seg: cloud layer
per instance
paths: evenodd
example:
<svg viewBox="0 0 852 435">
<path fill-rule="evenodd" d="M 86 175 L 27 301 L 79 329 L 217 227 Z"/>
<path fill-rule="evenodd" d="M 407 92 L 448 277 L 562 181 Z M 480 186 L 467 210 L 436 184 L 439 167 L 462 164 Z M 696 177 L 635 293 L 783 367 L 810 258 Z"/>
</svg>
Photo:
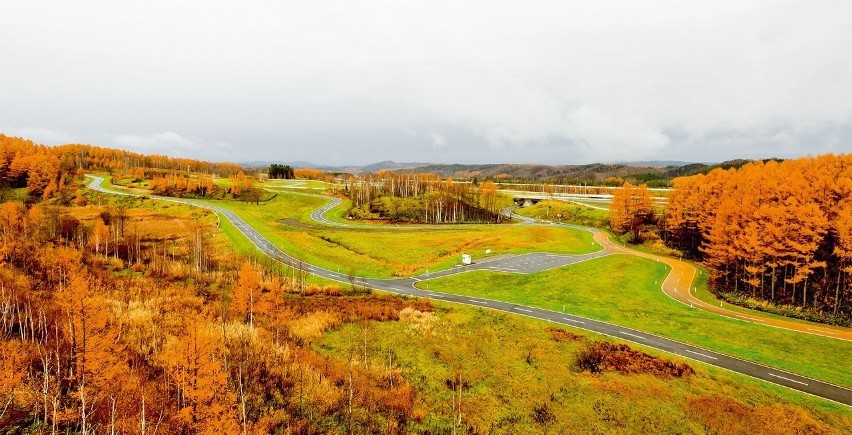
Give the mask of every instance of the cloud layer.
<svg viewBox="0 0 852 435">
<path fill-rule="evenodd" d="M 323 163 L 363 163 L 387 159 L 421 161 L 572 163 L 640 159 L 718 160 L 852 151 L 852 56 L 852 2 L 831 0 L 815 4 L 797 1 L 722 1 L 702 5 L 673 1 L 538 2 L 523 6 L 480 1 L 458 2 L 251 2 L 238 8 L 227 2 L 132 2 L 84 1 L 73 4 L 36 0 L 1 4 L 0 53 L 0 132 L 20 132 L 49 143 L 77 141 L 235 161 L 266 159 L 311 160 Z"/>
</svg>

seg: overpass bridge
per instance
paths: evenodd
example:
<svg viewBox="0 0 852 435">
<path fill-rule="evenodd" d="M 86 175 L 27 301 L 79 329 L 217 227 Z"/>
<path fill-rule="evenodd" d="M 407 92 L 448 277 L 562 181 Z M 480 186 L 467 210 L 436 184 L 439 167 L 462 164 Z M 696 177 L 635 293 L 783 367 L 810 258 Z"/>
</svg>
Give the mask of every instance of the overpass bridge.
<svg viewBox="0 0 852 435">
<path fill-rule="evenodd" d="M 501 193 L 508 194 L 512 196 L 514 204 L 521 207 L 529 206 L 544 200 L 555 200 L 576 203 L 593 208 L 607 209 L 612 200 L 613 194 L 589 194 L 567 193 L 548 193 L 536 192 L 500 190 Z M 655 205 L 665 205 L 668 198 L 661 196 L 652 196 L 651 198 Z"/>
</svg>

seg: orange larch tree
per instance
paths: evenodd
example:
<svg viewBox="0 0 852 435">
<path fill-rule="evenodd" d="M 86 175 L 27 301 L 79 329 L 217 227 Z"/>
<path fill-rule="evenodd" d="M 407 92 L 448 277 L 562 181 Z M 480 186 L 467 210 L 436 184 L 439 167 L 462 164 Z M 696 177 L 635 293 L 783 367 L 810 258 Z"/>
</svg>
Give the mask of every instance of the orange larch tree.
<svg viewBox="0 0 852 435">
<path fill-rule="evenodd" d="M 670 195 L 663 226 L 667 243 L 710 266 L 715 287 L 736 293 L 748 290 L 750 297 L 769 300 L 781 304 L 804 306 L 820 312 L 843 316 L 852 315 L 852 306 L 849 301 L 852 290 L 848 280 L 849 254 L 848 222 L 852 199 L 852 154 L 823 156 L 783 161 L 753 162 L 736 169 L 716 169 L 707 174 L 680 178 L 674 181 L 674 192 Z"/>
</svg>

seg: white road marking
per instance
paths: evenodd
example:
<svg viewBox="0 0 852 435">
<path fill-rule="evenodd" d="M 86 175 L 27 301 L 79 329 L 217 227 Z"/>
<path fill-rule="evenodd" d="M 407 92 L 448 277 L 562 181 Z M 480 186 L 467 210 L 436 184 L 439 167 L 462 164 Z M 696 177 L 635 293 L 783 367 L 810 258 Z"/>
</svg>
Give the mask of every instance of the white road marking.
<svg viewBox="0 0 852 435">
<path fill-rule="evenodd" d="M 563 318 L 565 317 L 561 318 L 566 321 L 582 324 L 585 324 L 585 322 L 568 318 Z"/>
<path fill-rule="evenodd" d="M 837 335 L 837 333 L 829 331 L 819 329 L 811 328 L 806 328 L 807 330 L 824 333 L 828 334 Z"/>
<path fill-rule="evenodd" d="M 470 302 L 479 304 L 488 305 L 488 303 L 483 301 L 479 301 L 470 299 L 467 300 Z"/>
<path fill-rule="evenodd" d="M 697 352 L 688 349 L 684 349 L 684 351 L 697 355 L 715 360 L 718 358 L 712 356 Z"/>
<path fill-rule="evenodd" d="M 772 373 L 768 373 L 769 376 L 771 376 L 793 382 L 803 385 L 807 386 L 808 384 L 803 382 L 792 379 L 778 375 Z"/>
<path fill-rule="evenodd" d="M 528 313 L 532 313 L 533 311 L 527 309 L 519 308 L 515 307 L 514 309 L 518 311 L 526 312 Z"/>
<path fill-rule="evenodd" d="M 644 340 L 647 338 L 637 335 L 627 332 L 623 331 L 619 331 L 621 334 L 634 337 L 640 339 Z"/>
</svg>

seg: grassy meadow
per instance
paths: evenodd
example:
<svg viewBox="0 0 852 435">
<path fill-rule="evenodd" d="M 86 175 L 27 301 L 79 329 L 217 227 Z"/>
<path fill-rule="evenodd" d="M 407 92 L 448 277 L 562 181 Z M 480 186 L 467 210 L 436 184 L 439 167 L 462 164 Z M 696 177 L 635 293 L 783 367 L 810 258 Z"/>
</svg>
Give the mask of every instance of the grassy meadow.
<svg viewBox="0 0 852 435">
<path fill-rule="evenodd" d="M 588 226 L 602 228 L 608 226 L 609 218 L 609 212 L 605 210 L 601 210 L 573 203 L 555 200 L 544 200 L 528 207 L 516 209 L 514 212 L 520 215 L 534 218 L 568 222 Z M 556 218 L 561 213 L 562 218 Z"/>
<path fill-rule="evenodd" d="M 427 281 L 430 290 L 488 298 L 576 314 L 642 330 L 735 356 L 848 387 L 852 387 L 852 380 L 848 368 L 850 349 L 849 342 L 758 325 L 709 313 L 698 309 L 690 308 L 664 294 L 658 286 L 669 271 L 663 263 L 626 255 L 611 255 L 549 271 L 525 275 L 497 272 L 475 271 Z"/>
<path fill-rule="evenodd" d="M 852 411 L 848 408 L 736 374 L 682 359 L 672 360 L 690 365 L 696 373 L 681 377 L 661 377 L 642 372 L 627 374 L 612 370 L 597 374 L 578 370 L 575 362 L 590 340 L 609 340 L 598 335 L 582 332 L 578 335 L 567 329 L 552 330 L 545 322 L 482 309 L 436 303 L 433 313 L 408 312 L 397 322 L 348 324 L 329 332 L 314 345 L 323 355 L 345 360 L 354 354 L 354 364 L 398 368 L 405 379 L 414 384 L 417 394 L 412 430 L 449 434 L 460 409 L 461 417 L 460 433 L 709 433 L 844 433 L 852 424 Z M 631 344 L 634 349 L 667 359 L 672 356 Z M 454 385 L 462 385 L 460 397 Z"/>
<path fill-rule="evenodd" d="M 365 228 L 359 225 L 348 227 L 330 227 L 313 223 L 310 219 L 310 213 L 327 202 L 325 198 L 287 193 L 282 193 L 274 199 L 258 206 L 231 202 L 222 205 L 238 213 L 274 243 L 306 261 L 328 268 L 354 269 L 359 276 L 375 277 L 390 276 L 404 276 L 424 271 L 449 268 L 460 262 L 460 254 L 464 252 L 483 257 L 486 249 L 491 249 L 492 254 L 533 252 L 538 250 L 573 254 L 589 252 L 598 249 L 588 233 L 565 228 L 551 227 L 528 228 L 505 225 L 423 226 L 407 226 L 381 225 Z"/>
<path fill-rule="evenodd" d="M 277 179 L 270 179 L 259 185 L 265 188 L 278 189 L 299 189 L 309 191 L 321 192 L 333 188 L 333 184 L 328 182 L 318 180 L 298 179 L 281 180 Z"/>
<path fill-rule="evenodd" d="M 237 213 L 275 245 L 303 260 L 326 268 L 353 271 L 360 277 L 405 276 L 429 270 L 437 270 L 449 268 L 460 263 L 460 253 L 470 253 L 477 257 L 485 256 L 485 249 L 490 249 L 493 255 L 508 253 L 524 253 L 542 251 L 571 254 L 581 254 L 599 249 L 587 232 L 559 227 L 526 227 L 510 225 L 375 225 L 354 225 L 346 227 L 331 227 L 315 223 L 310 218 L 311 212 L 329 202 L 327 198 L 295 192 L 282 191 L 272 199 L 257 205 L 245 202 L 214 200 L 193 200 L 227 208 Z M 232 233 L 235 244 L 242 249 L 251 249 L 251 243 L 223 224 L 223 230 Z M 340 211 L 331 210 L 328 215 L 340 217 Z"/>
</svg>

